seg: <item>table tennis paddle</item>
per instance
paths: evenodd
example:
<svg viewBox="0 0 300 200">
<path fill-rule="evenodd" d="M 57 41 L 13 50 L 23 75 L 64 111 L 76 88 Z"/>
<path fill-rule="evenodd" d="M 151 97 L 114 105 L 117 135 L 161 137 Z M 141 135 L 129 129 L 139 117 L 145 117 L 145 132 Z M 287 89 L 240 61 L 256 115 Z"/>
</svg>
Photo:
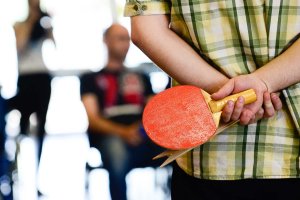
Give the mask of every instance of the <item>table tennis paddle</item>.
<svg viewBox="0 0 300 200">
<path fill-rule="evenodd" d="M 167 159 L 159 166 L 162 167 L 163 167 L 167 165 L 175 160 L 179 157 L 190 151 L 195 148 L 197 148 L 197 145 L 196 147 L 192 147 L 187 149 L 177 150 L 172 150 L 168 149 L 154 157 L 153 160 L 158 159 L 165 157 L 167 157 Z M 237 121 L 232 121 L 228 123 L 224 123 L 220 126 L 218 128 L 215 134 L 215 135 L 222 132 L 233 125 L 239 122 L 239 120 L 235 120 Z"/>
<path fill-rule="evenodd" d="M 211 99 L 209 94 L 203 90 L 197 87 L 189 85 L 179 85 L 181 86 L 176 86 L 163 91 L 154 96 L 147 104 L 143 112 L 143 125 L 146 132 L 150 139 L 158 145 L 165 148 L 173 150 L 180 150 L 189 149 L 201 145 L 207 141 L 217 132 L 222 110 L 228 101 L 230 100 L 235 102 L 239 96 L 243 96 L 246 104 L 256 101 L 256 95 L 254 89 L 247 90 L 227 97 L 221 100 L 215 101 Z"/>
</svg>

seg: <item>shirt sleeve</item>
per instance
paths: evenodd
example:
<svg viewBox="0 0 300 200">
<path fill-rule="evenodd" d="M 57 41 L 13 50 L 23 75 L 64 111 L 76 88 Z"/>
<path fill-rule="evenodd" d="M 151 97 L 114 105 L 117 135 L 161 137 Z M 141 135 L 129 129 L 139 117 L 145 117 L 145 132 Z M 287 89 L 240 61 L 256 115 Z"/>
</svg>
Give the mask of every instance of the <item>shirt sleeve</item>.
<svg viewBox="0 0 300 200">
<path fill-rule="evenodd" d="M 143 80 L 145 85 L 145 96 L 149 96 L 154 94 L 154 92 L 152 88 L 152 86 L 149 75 L 144 74 L 143 76 Z"/>
<path fill-rule="evenodd" d="M 166 0 L 126 0 L 126 2 L 124 12 L 124 16 L 131 17 L 131 16 L 144 15 L 166 14 L 168 14 L 170 13 L 170 1 Z"/>
<path fill-rule="evenodd" d="M 95 87 L 93 83 L 93 79 L 91 74 L 85 74 L 80 77 L 80 95 L 82 96 L 89 93 L 95 93 Z"/>
</svg>

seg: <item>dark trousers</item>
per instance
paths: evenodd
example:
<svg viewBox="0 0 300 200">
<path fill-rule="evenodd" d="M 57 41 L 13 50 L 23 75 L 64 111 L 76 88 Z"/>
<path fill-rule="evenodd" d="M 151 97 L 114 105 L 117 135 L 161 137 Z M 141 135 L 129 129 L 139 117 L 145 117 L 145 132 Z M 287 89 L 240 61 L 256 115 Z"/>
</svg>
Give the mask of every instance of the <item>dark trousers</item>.
<svg viewBox="0 0 300 200">
<path fill-rule="evenodd" d="M 290 200 L 300 200 L 300 194 L 299 190 L 300 186 L 300 178 L 290 179 L 244 179 L 242 180 L 228 181 L 206 180 L 195 178 L 186 174 L 183 170 L 180 169 L 178 165 L 174 162 L 172 178 L 171 190 L 172 200 L 260 200 L 260 199 L 264 200 L 268 199 L 277 200 L 289 199 Z"/>
<path fill-rule="evenodd" d="M 15 109 L 19 110 L 21 114 L 20 124 L 20 128 L 21 134 L 28 134 L 29 120 L 31 114 L 36 112 L 37 120 L 37 127 L 38 149 L 38 160 L 39 162 L 42 150 L 43 141 L 45 134 L 45 128 L 46 118 L 51 92 L 51 76 L 46 73 L 38 73 L 36 74 L 20 75 L 18 79 L 18 90 L 16 95 L 8 101 L 9 108 L 10 110 Z"/>
</svg>

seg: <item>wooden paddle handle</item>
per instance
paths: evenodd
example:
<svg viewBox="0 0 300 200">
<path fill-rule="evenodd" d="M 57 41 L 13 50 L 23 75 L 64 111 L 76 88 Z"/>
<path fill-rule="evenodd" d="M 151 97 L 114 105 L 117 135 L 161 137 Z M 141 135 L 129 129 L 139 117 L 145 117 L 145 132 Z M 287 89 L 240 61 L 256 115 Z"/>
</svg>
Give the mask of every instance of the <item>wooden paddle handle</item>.
<svg viewBox="0 0 300 200">
<path fill-rule="evenodd" d="M 245 104 L 249 104 L 254 102 L 257 99 L 255 91 L 253 89 L 249 89 L 239 93 L 226 97 L 223 99 L 216 101 L 212 100 L 208 102 L 209 105 L 212 112 L 213 113 L 219 112 L 222 111 L 222 110 L 228 101 L 230 100 L 234 102 L 236 102 L 239 96 L 240 98 L 240 96 L 244 97 L 245 103 Z"/>
</svg>

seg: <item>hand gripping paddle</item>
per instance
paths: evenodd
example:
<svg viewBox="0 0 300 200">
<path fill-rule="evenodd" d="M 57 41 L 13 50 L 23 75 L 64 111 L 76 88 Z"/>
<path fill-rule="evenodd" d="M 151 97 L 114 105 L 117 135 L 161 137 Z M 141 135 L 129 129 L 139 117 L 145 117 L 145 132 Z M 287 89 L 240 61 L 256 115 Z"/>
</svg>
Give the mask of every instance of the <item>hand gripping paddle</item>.
<svg viewBox="0 0 300 200">
<path fill-rule="evenodd" d="M 200 145 L 206 142 L 216 133 L 218 128 L 222 110 L 228 101 L 231 100 L 235 102 L 239 96 L 243 96 L 246 104 L 256 101 L 256 95 L 253 89 L 247 90 L 227 97 L 221 100 L 213 101 L 208 93 L 197 87 L 189 85 L 182 85 L 170 88 L 158 94 L 151 99 L 146 106 L 143 113 L 143 125 L 147 134 L 152 141 L 165 148 L 173 150 L 178 150 L 189 149 Z"/>
</svg>

